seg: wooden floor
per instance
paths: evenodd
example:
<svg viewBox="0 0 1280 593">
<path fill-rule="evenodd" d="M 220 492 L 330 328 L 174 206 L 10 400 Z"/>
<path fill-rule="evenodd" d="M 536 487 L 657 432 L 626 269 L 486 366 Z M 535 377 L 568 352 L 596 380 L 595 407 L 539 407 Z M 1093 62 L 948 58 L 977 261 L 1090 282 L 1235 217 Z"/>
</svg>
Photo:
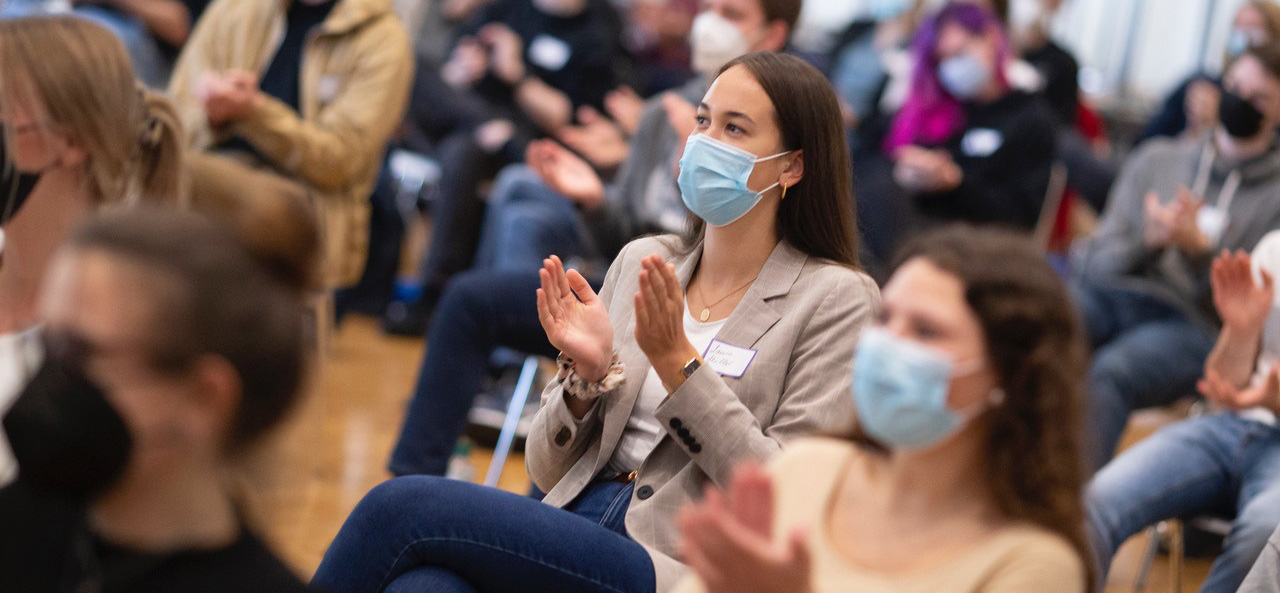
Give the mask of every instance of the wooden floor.
<svg viewBox="0 0 1280 593">
<path fill-rule="evenodd" d="M 389 476 L 384 467 L 415 380 L 423 348 L 422 341 L 384 337 L 371 320 L 355 317 L 348 319 L 334 337 L 310 393 L 286 427 L 254 458 L 247 460 L 241 477 L 257 523 L 284 558 L 304 577 L 311 575 L 342 522 L 363 494 Z M 1108 593 L 1130 591 L 1146 539 L 1142 536 L 1129 542 L 1121 551 L 1112 571 Z M 500 488 L 523 493 L 529 484 L 522 456 L 515 455 L 507 462 Z M 1147 591 L 1172 591 L 1168 563 L 1160 556 L 1151 571 Z M 1208 561 L 1188 561 L 1182 580 L 1184 591 L 1194 592 L 1208 571 Z M 471 454 L 479 482 L 488 466 L 490 452 L 481 448 Z"/>
</svg>

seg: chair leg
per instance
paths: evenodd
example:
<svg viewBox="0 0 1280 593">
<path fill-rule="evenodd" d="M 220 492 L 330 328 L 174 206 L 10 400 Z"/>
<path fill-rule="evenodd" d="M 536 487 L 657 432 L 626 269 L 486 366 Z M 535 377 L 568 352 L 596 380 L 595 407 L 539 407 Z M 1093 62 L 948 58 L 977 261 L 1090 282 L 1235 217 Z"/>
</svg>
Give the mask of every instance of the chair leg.
<svg viewBox="0 0 1280 593">
<path fill-rule="evenodd" d="M 1139 569 L 1133 587 L 1134 591 L 1145 591 L 1150 570 L 1152 566 L 1154 559 L 1158 552 L 1159 544 L 1161 537 L 1161 530 L 1156 526 L 1152 526 L 1147 529 L 1149 541 L 1142 558 Z"/>
<path fill-rule="evenodd" d="M 515 437 L 517 428 L 524 408 L 533 388 L 538 369 L 538 357 L 530 355 L 525 359 L 512 396 L 484 483 L 487 486 L 493 487 L 497 486 Z"/>
<path fill-rule="evenodd" d="M 1181 593 L 1183 572 L 1185 543 L 1182 522 L 1178 520 L 1168 520 L 1170 555 L 1170 569 L 1171 589 L 1173 593 Z"/>
</svg>

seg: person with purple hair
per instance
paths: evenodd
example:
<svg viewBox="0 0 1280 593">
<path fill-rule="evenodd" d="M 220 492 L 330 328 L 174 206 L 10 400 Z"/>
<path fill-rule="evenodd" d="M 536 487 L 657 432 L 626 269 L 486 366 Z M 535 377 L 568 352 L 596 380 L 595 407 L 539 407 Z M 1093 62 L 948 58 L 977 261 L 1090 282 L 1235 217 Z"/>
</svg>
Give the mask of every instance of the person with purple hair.
<svg viewBox="0 0 1280 593">
<path fill-rule="evenodd" d="M 884 142 L 883 153 L 891 162 L 891 180 L 870 181 L 860 194 L 860 208 L 868 212 L 863 221 L 871 247 L 880 257 L 891 255 L 899 241 L 918 229 L 950 221 L 997 224 L 1025 230 L 1032 230 L 1038 219 L 1055 157 L 1056 130 L 1053 115 L 1040 96 L 1014 89 L 1006 72 L 1012 58 L 1010 44 L 1001 22 L 988 8 L 969 2 L 951 3 L 920 27 L 913 42 L 914 67 L 908 97 L 893 121 Z"/>
</svg>

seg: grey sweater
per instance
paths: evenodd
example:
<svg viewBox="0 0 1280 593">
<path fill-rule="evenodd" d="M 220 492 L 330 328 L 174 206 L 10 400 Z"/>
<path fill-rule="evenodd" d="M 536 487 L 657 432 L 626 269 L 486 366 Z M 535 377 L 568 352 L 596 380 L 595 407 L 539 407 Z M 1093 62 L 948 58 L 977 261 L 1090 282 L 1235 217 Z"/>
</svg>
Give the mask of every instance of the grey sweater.
<svg viewBox="0 0 1280 593">
<path fill-rule="evenodd" d="M 1250 251 L 1267 232 L 1280 227 L 1280 139 L 1265 154 L 1234 164 L 1208 150 L 1210 139 L 1178 141 L 1155 139 L 1145 144 L 1132 157 L 1117 179 L 1096 236 L 1073 245 L 1073 269 L 1081 282 L 1092 285 L 1126 289 L 1148 294 L 1182 311 L 1191 320 L 1214 333 L 1220 323 L 1212 303 L 1209 268 L 1215 255 L 1222 249 Z M 1219 243 L 1207 253 L 1192 257 L 1175 248 L 1152 249 L 1145 244 L 1145 195 L 1154 190 L 1166 204 L 1176 198 L 1179 187 L 1194 188 L 1198 182 L 1206 187 L 1202 196 L 1207 206 L 1216 206 L 1219 200 L 1233 194 L 1228 206 L 1226 226 Z M 1238 189 L 1222 191 L 1233 171 L 1238 173 Z M 1211 165 L 1200 176 L 1201 165 Z"/>
</svg>

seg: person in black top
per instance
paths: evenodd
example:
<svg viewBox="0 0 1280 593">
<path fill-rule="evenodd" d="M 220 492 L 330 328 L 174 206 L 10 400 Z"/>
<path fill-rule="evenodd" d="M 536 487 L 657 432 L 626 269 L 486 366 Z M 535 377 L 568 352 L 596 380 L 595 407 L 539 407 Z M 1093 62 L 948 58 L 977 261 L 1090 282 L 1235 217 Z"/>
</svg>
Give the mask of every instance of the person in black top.
<svg viewBox="0 0 1280 593">
<path fill-rule="evenodd" d="M 1109 157 L 1109 147 L 1102 143 L 1097 147 L 1082 135 L 1077 125 L 1081 108 L 1078 61 L 1069 51 L 1053 40 L 1049 33 L 1050 22 L 1062 0 L 1015 0 L 1011 7 L 1010 30 L 1024 60 L 1034 68 L 1044 80 L 1039 93 L 1045 98 L 1055 117 L 1058 130 L 1058 159 L 1065 166 L 1067 184 L 1096 211 L 1101 212 L 1117 172 Z"/>
<path fill-rule="evenodd" d="M 893 123 L 884 147 L 891 164 L 878 183 L 871 179 L 860 191 L 860 216 L 873 217 L 874 223 L 863 222 L 869 245 L 879 258 L 889 258 L 905 231 L 947 221 L 1000 224 L 1030 231 L 1036 224 L 1046 192 L 1055 153 L 1056 134 L 1055 117 L 1040 97 L 1011 89 L 1005 75 L 1010 49 L 1001 24 L 988 9 L 969 3 L 953 3 L 923 25 L 914 45 L 916 62 L 910 94 Z"/>
<path fill-rule="evenodd" d="M 76 232 L 56 260 L 42 298 L 42 363 L 33 368 L 22 392 L 3 420 L 4 432 L 18 462 L 18 479 L 0 492 L 0 590 L 39 593 L 114 593 L 185 592 L 288 593 L 308 590 L 247 527 L 226 473 L 233 461 L 283 418 L 300 392 L 306 365 L 302 296 L 315 261 L 316 228 L 303 217 L 283 217 L 272 225 L 272 233 L 298 231 L 310 246 L 305 257 L 290 260 L 263 250 L 251 252 L 241 237 L 201 214 L 168 210 L 126 209 L 95 219 Z"/>
<path fill-rule="evenodd" d="M 406 147 L 436 157 L 444 173 L 431 207 L 432 233 L 420 274 L 423 281 L 422 298 L 410 308 L 388 310 L 383 327 L 392 333 L 422 336 L 428 316 L 452 276 L 470 268 L 479 242 L 485 203 L 478 193 L 479 186 L 506 165 L 523 162 L 527 146 L 533 138 L 555 134 L 574 121 L 580 107 L 605 112 L 604 96 L 617 86 L 618 62 L 623 59 L 620 18 L 609 0 L 495 0 L 462 29 L 448 62 L 439 68 L 424 60 L 418 64 L 406 125 Z M 340 311 L 347 307 L 348 295 L 338 294 L 337 306 Z M 374 203 L 386 202 L 389 197 L 375 194 Z"/>
</svg>

